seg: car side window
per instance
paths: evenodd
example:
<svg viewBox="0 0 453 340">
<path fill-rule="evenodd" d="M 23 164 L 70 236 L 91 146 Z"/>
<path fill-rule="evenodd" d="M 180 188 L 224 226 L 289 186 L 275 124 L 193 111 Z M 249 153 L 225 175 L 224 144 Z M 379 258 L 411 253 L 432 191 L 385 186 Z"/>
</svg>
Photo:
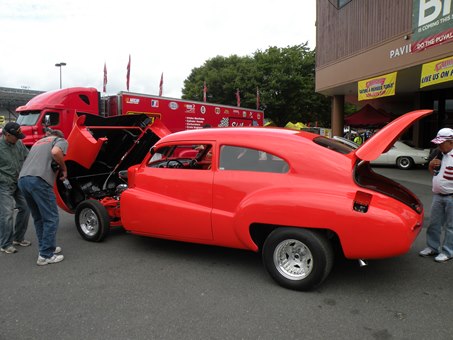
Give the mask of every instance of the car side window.
<svg viewBox="0 0 453 340">
<path fill-rule="evenodd" d="M 279 157 L 261 150 L 234 146 L 225 145 L 220 148 L 220 161 L 219 170 L 241 170 L 262 172 L 283 173 L 287 172 L 289 169 L 288 163 Z"/>
<path fill-rule="evenodd" d="M 207 170 L 211 168 L 212 148 L 212 144 L 176 144 L 178 145 L 166 146 L 152 151 L 153 155 L 148 163 L 148 167 L 167 168 L 173 168 L 194 169 Z"/>
</svg>

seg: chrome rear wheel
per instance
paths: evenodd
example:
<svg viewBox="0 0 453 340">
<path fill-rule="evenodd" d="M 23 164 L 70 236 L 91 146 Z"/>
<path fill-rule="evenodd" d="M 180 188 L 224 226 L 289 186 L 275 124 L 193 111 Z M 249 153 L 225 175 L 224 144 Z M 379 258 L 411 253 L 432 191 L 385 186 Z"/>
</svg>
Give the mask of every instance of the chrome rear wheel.
<svg viewBox="0 0 453 340">
<path fill-rule="evenodd" d="M 321 284 L 331 271 L 334 256 L 332 246 L 327 238 L 325 233 L 315 230 L 300 228 L 282 227 L 274 230 L 269 234 L 264 243 L 262 251 L 263 262 L 266 269 L 273 279 L 282 286 L 290 289 L 301 290 L 310 290 Z"/>
<path fill-rule="evenodd" d="M 288 279 L 293 280 L 299 280 L 307 277 L 311 272 L 313 268 L 313 256 L 309 248 L 299 240 L 291 239 L 280 242 L 275 249 L 273 258 L 274 260 L 274 264 L 279 272 Z"/>
</svg>

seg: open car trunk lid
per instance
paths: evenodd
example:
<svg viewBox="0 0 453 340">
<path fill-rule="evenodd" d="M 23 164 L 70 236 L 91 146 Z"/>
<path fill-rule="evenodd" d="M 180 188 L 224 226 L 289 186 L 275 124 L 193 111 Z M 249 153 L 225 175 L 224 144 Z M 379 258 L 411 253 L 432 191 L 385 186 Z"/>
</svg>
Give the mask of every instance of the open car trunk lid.
<svg viewBox="0 0 453 340">
<path fill-rule="evenodd" d="M 380 130 L 355 151 L 355 155 L 360 159 L 366 161 L 371 161 L 376 159 L 383 153 L 387 152 L 391 147 L 412 123 L 432 113 L 432 110 L 416 110 L 403 115 L 392 121 Z"/>
</svg>

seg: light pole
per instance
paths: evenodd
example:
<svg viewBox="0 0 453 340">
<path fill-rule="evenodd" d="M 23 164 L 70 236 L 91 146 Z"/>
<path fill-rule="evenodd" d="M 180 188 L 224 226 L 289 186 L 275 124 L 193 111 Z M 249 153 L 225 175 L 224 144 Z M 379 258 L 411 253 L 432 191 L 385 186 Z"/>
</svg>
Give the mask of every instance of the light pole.
<svg viewBox="0 0 453 340">
<path fill-rule="evenodd" d="M 66 63 L 62 62 L 55 64 L 55 66 L 60 68 L 60 90 L 62 87 L 62 69 L 61 71 L 62 66 L 66 66 Z"/>
</svg>

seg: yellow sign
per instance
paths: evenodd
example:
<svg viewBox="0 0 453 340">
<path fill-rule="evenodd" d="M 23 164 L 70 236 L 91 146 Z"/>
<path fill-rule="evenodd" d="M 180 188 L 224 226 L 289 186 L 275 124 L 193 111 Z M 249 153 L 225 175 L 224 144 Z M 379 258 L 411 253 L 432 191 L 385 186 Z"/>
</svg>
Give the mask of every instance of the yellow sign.
<svg viewBox="0 0 453 340">
<path fill-rule="evenodd" d="M 395 95 L 397 72 L 393 72 L 388 74 L 358 82 L 358 100 L 368 100 L 382 97 Z"/>
<path fill-rule="evenodd" d="M 423 64 L 422 69 L 420 83 L 420 88 L 428 86 L 453 80 L 453 56 L 447 58 L 425 64 Z"/>
<path fill-rule="evenodd" d="M 5 117 L 4 116 L 0 116 L 0 124 L 2 124 L 2 126 L 5 122 Z"/>
</svg>

